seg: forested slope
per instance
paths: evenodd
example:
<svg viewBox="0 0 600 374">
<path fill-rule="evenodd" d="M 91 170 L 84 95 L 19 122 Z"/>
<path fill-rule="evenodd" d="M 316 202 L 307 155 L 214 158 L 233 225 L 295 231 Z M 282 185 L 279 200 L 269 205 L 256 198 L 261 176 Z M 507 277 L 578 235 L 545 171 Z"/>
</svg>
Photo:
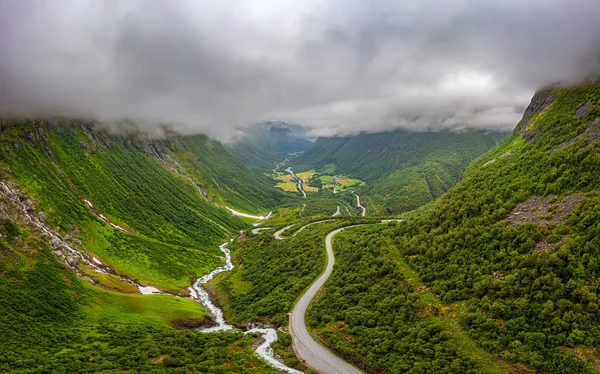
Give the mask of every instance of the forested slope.
<svg viewBox="0 0 600 374">
<path fill-rule="evenodd" d="M 144 283 L 173 290 L 186 289 L 192 277 L 205 273 L 220 263 L 218 244 L 248 224 L 216 205 L 225 204 L 253 212 L 275 203 L 274 195 L 258 182 L 216 142 L 200 136 L 184 137 L 173 136 L 156 140 L 142 134 L 110 134 L 89 123 L 44 121 L 5 121 L 0 132 L 0 159 L 3 177 L 14 180 L 36 209 L 46 215 L 50 226 L 81 241 L 89 251 L 113 268 Z M 103 217 L 116 227 L 102 221 Z"/>
<path fill-rule="evenodd" d="M 13 137 L 12 149 L 3 143 L 2 176 L 0 180 L 0 337 L 0 372 L 31 373 L 35 372 L 84 373 L 136 371 L 143 372 L 217 371 L 230 370 L 242 373 L 277 373 L 253 354 L 252 346 L 257 337 L 240 333 L 208 334 L 178 330 L 198 327 L 206 324 L 207 311 L 193 300 L 165 295 L 136 295 L 137 288 L 112 274 L 95 272 L 67 250 L 67 245 L 82 251 L 97 247 L 96 240 L 108 245 L 114 240 L 117 251 L 132 251 L 129 255 L 136 255 L 135 261 L 156 250 L 153 268 L 144 263 L 136 264 L 139 269 L 147 268 L 159 272 L 166 270 L 169 275 L 166 279 L 153 277 L 157 284 L 166 288 L 180 273 L 189 284 L 189 276 L 199 270 L 192 268 L 206 266 L 208 256 L 216 257 L 209 248 L 189 248 L 157 241 L 154 237 L 135 232 L 141 225 L 140 221 L 127 226 L 130 233 L 124 234 L 104 223 L 74 197 L 67 182 L 33 145 L 23 145 L 22 139 Z M 46 198 L 38 200 L 18 189 L 15 180 L 21 181 L 26 189 Z M 141 202 L 130 206 L 142 216 L 145 206 Z M 223 219 L 230 229 L 246 225 Z M 164 213 L 166 208 L 158 206 L 155 214 Z M 214 240 L 218 237 L 196 238 L 196 240 Z M 116 188 L 119 182 L 115 181 L 108 187 Z M 168 183 L 160 179 L 154 179 L 154 183 Z M 8 156 L 13 160 L 8 169 Z M 57 233 L 45 231 L 44 226 Z M 194 240 L 183 236 L 181 240 Z M 187 193 L 181 186 L 179 192 Z"/>
<path fill-rule="evenodd" d="M 406 221 L 391 227 L 358 228 L 345 231 L 334 245 L 340 265 L 309 313 L 310 324 L 334 348 L 366 363 L 377 371 L 400 372 L 416 370 L 416 360 L 402 356 L 406 349 L 418 349 L 403 342 L 414 333 L 423 341 L 437 340 L 435 352 L 451 337 L 449 349 L 474 360 L 473 370 L 477 372 L 505 372 L 594 373 L 598 367 L 600 338 L 598 287 L 600 244 L 600 82 L 589 82 L 575 87 L 549 88 L 538 92 L 512 135 L 470 165 L 462 181 L 436 202 L 406 217 Z M 448 361 L 442 365 L 434 351 L 420 350 L 415 355 L 429 354 L 428 368 L 446 372 L 466 372 Z"/>
<path fill-rule="evenodd" d="M 315 169 L 342 175 L 347 175 L 364 180 L 368 184 L 360 192 L 372 212 L 383 214 L 393 214 L 413 209 L 426 203 L 440 196 L 457 182 L 468 163 L 494 146 L 502 137 L 502 135 L 479 132 L 429 132 L 415 133 L 402 131 L 384 133 L 366 134 L 350 137 L 319 138 L 313 147 L 292 161 L 296 171 Z"/>
</svg>

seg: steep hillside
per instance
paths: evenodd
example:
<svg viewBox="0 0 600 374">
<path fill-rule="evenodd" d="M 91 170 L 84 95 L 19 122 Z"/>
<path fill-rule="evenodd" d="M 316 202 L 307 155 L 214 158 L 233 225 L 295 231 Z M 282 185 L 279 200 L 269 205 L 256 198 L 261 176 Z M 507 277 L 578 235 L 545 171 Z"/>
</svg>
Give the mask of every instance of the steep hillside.
<svg viewBox="0 0 600 374">
<path fill-rule="evenodd" d="M 137 284 L 151 284 L 173 293 L 184 294 L 192 278 L 222 263 L 216 244 L 226 240 L 225 230 L 232 232 L 250 225 L 208 202 L 189 180 L 179 177 L 148 154 L 148 147 L 152 145 L 163 159 L 168 155 L 155 142 L 144 142 L 135 136 L 113 136 L 81 126 L 22 123 L 3 121 L 2 125 L 0 153 L 0 350 L 0 372 L 49 372 L 84 373 L 133 371 L 137 372 L 220 371 L 225 367 L 239 373 L 277 373 L 256 356 L 253 347 L 257 337 L 239 332 L 224 334 L 200 334 L 194 331 L 180 331 L 209 325 L 208 312 L 194 300 L 170 295 L 140 295 Z"/>
<path fill-rule="evenodd" d="M 499 135 L 480 132 L 455 133 L 451 132 L 436 132 L 413 133 L 402 131 L 388 133 L 364 134 L 350 137 L 319 138 L 313 147 L 297 158 L 293 160 L 294 168 L 298 171 L 314 169 L 358 178 L 368 183 L 360 192 L 372 212 L 382 214 L 394 214 L 416 208 L 440 196 L 458 181 L 466 165 L 475 158 L 491 148 L 503 137 Z"/>
<path fill-rule="evenodd" d="M 272 187 L 273 183 L 271 179 L 236 159 L 229 149 L 224 148 L 221 143 L 213 141 L 202 135 L 178 137 L 179 144 L 174 147 L 174 151 L 170 153 L 194 180 L 206 182 L 209 197 L 214 196 L 214 202 L 221 203 L 256 214 L 262 211 L 266 211 L 280 204 L 295 200 L 295 196 L 284 193 Z"/>
<path fill-rule="evenodd" d="M 359 228 L 340 234 L 335 250 L 340 264 L 310 313 L 310 323 L 333 348 L 366 363 L 375 370 L 393 371 L 399 367 L 411 367 L 410 359 L 392 360 L 413 347 L 395 343 L 402 337 L 417 334 L 427 341 L 454 338 L 453 348 L 475 360 L 475 372 L 498 372 L 595 373 L 599 366 L 600 326 L 599 277 L 600 235 L 600 82 L 589 82 L 576 87 L 550 88 L 538 92 L 512 135 L 470 165 L 461 181 L 438 201 L 406 217 L 404 222 L 388 227 Z M 412 297 L 383 297 L 391 282 L 413 291 Z M 378 264 L 371 269 L 377 276 L 365 276 L 369 264 Z M 430 365 L 437 360 L 432 351 Z"/>
<path fill-rule="evenodd" d="M 49 224 L 60 232 L 78 239 L 93 254 L 112 268 L 143 283 L 179 292 L 188 288 L 191 278 L 206 272 L 221 262 L 218 246 L 229 235 L 249 225 L 217 205 L 225 204 L 254 212 L 273 203 L 273 195 L 267 190 L 262 190 L 251 174 L 224 151 L 220 144 L 203 137 L 171 137 L 161 140 L 153 140 L 143 135 L 112 135 L 89 124 L 77 123 L 3 121 L 0 136 L 0 159 L 3 177 L 13 179 L 35 209 L 45 214 Z"/>
<path fill-rule="evenodd" d="M 55 248 L 56 243 L 28 220 L 19 205 L 19 200 L 3 188 L 0 192 L 0 213 L 2 217 L 0 244 L 0 333 L 0 372 L 52 372 L 87 373 L 132 370 L 141 372 L 160 371 L 171 371 L 188 366 L 203 370 L 217 369 L 225 365 L 239 372 L 269 372 L 269 367 L 255 356 L 251 346 L 256 338 L 239 333 L 227 334 L 199 334 L 189 331 L 177 331 L 174 327 L 204 325 L 207 313 L 196 301 L 164 295 L 140 295 L 105 290 L 80 279 L 60 261 Z"/>
</svg>

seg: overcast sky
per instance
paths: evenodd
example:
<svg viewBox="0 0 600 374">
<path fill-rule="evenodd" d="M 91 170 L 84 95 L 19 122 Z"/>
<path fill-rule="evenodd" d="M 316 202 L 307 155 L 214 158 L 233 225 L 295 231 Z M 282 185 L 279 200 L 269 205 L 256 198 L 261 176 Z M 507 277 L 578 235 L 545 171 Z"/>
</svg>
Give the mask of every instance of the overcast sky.
<svg viewBox="0 0 600 374">
<path fill-rule="evenodd" d="M 474 128 L 512 131 L 535 89 L 552 81 L 579 79 L 597 69 L 600 58 L 600 0 L 591 0 L 237 0 L 146 0 L 0 0 L 0 113 L 7 115 L 91 117 L 104 122 L 126 118 L 151 126 L 166 122 L 185 132 L 203 132 L 223 140 L 235 134 L 235 129 L 262 120 L 281 120 L 309 125 L 317 135 L 349 134 L 398 128 L 421 129 Z"/>
</svg>

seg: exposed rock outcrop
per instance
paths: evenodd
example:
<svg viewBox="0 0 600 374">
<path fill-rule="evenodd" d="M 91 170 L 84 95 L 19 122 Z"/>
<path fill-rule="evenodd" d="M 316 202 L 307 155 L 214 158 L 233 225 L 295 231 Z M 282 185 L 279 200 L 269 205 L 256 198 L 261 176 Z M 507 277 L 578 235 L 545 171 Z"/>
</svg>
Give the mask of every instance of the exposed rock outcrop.
<svg viewBox="0 0 600 374">
<path fill-rule="evenodd" d="M 581 193 L 574 194 L 558 197 L 554 195 L 543 197 L 535 196 L 530 198 L 526 201 L 519 204 L 515 207 L 507 219 L 511 224 L 528 223 L 534 223 L 540 225 L 561 224 L 564 220 L 583 198 L 585 196 Z"/>
<path fill-rule="evenodd" d="M 517 125 L 515 131 L 518 131 L 527 141 L 531 141 L 535 135 L 531 130 L 531 126 L 530 122 L 534 116 L 547 110 L 555 99 L 554 89 L 556 88 L 551 86 L 537 91 L 532 98 L 530 104 L 526 109 L 521 120 Z"/>
</svg>

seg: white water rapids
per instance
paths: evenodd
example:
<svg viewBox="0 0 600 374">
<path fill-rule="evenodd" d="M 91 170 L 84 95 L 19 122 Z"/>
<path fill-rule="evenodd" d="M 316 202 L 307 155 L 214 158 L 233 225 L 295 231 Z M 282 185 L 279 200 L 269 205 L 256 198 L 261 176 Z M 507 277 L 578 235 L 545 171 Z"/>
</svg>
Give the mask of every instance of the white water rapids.
<svg viewBox="0 0 600 374">
<path fill-rule="evenodd" d="M 210 281 L 219 273 L 232 270 L 234 266 L 231 260 L 231 254 L 227 246 L 233 239 L 219 246 L 225 257 L 225 265 L 218 267 L 209 273 L 199 278 L 190 289 L 191 297 L 207 308 L 213 316 L 217 326 L 200 330 L 203 332 L 214 332 L 234 330 L 236 328 L 226 322 L 224 318 L 223 311 L 211 301 L 208 293 L 202 286 Z M 275 359 L 275 353 L 270 344 L 278 340 L 277 333 L 274 328 L 254 328 L 245 332 L 246 334 L 251 333 L 257 333 L 261 334 L 264 340 L 255 350 L 256 354 L 274 367 L 290 374 L 297 374 L 302 372 L 286 366 Z"/>
<path fill-rule="evenodd" d="M 201 330 L 205 332 L 224 331 L 235 329 L 233 327 L 225 322 L 222 310 L 212 303 L 206 290 L 202 286 L 214 278 L 214 276 L 222 272 L 232 270 L 233 266 L 229 249 L 225 246 L 230 242 L 226 242 L 219 247 L 224 254 L 226 262 L 224 266 L 217 267 L 209 273 L 197 279 L 197 280 L 190 289 L 192 297 L 206 307 L 210 311 L 218 325 L 213 327 Z"/>
<path fill-rule="evenodd" d="M 245 333 L 258 333 L 263 335 L 264 342 L 259 345 L 256 349 L 256 353 L 261 357 L 267 361 L 270 365 L 278 369 L 291 374 L 302 374 L 302 372 L 286 366 L 278 361 L 274 357 L 274 352 L 270 344 L 278 340 L 277 334 L 275 329 L 271 328 L 253 328 Z"/>
<path fill-rule="evenodd" d="M 216 268 L 209 273 L 201 277 L 189 288 L 190 292 L 190 297 L 198 302 L 209 310 L 217 325 L 213 327 L 200 330 L 203 332 L 216 332 L 233 330 L 236 328 L 226 322 L 222 310 L 211 301 L 208 293 L 202 286 L 210 281 L 219 273 L 232 270 L 234 266 L 231 260 L 231 254 L 227 246 L 233 239 L 219 246 L 225 257 L 225 265 Z M 275 354 L 271 346 L 272 343 L 278 340 L 276 329 L 270 328 L 254 328 L 245 333 L 257 333 L 261 334 L 264 340 L 255 350 L 257 355 L 265 360 L 272 366 L 278 369 L 291 374 L 296 374 L 301 372 L 286 366 L 281 363 L 275 358 Z M 137 286 L 142 295 L 163 293 L 156 288 L 151 286 L 143 286 L 139 284 L 121 276 L 122 279 Z M 265 216 L 257 216 L 239 212 L 229 207 L 225 207 L 234 215 L 261 220 L 265 220 L 271 217 L 272 211 Z M 128 231 L 110 221 L 97 211 L 89 200 L 84 199 L 85 203 L 102 219 L 114 228 L 124 232 Z M 95 270 L 99 272 L 104 272 L 102 263 L 94 256 L 93 261 L 98 266 L 94 266 Z M 78 253 L 85 262 L 86 258 L 78 251 L 73 249 L 61 240 L 61 243 L 69 250 Z M 47 233 L 55 237 L 49 230 L 34 221 L 34 223 L 40 227 Z M 217 225 L 222 229 L 227 232 L 225 228 L 220 225 Z M 254 229 L 253 233 L 257 233 L 259 229 Z"/>
</svg>

